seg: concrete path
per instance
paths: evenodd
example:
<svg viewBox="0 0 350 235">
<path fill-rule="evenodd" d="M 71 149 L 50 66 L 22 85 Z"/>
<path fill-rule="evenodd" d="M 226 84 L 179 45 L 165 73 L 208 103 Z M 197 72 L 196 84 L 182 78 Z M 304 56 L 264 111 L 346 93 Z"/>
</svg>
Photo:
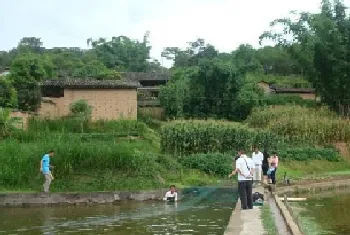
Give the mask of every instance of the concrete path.
<svg viewBox="0 0 350 235">
<path fill-rule="evenodd" d="M 261 218 L 261 207 L 255 207 L 251 210 L 240 210 L 241 206 L 240 204 L 240 200 L 238 200 L 235 208 L 232 214 L 228 225 L 226 230 L 224 234 L 227 235 L 264 235 L 264 230 Z M 253 188 L 253 193 L 258 192 L 264 194 L 264 189 L 261 185 L 257 187 Z"/>
</svg>

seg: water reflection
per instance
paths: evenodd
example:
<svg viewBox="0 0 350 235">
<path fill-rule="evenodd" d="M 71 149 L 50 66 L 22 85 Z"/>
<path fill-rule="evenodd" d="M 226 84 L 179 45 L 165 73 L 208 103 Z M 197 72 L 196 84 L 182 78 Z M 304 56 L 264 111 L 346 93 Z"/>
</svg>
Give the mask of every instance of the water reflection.
<svg viewBox="0 0 350 235">
<path fill-rule="evenodd" d="M 321 194 L 315 195 L 308 195 L 308 201 L 300 203 L 292 203 L 293 211 L 295 211 L 299 214 L 305 234 L 310 235 L 327 234 L 350 235 L 350 199 L 349 201 L 350 191 L 330 191 Z"/>
<path fill-rule="evenodd" d="M 45 234 L 50 235 L 74 233 L 77 234 L 119 234 L 123 235 L 144 234 L 223 234 L 233 208 L 235 198 L 231 192 L 216 192 L 219 190 L 215 190 L 208 194 L 195 195 L 191 197 L 186 195 L 187 200 L 172 203 L 160 202 L 144 203 L 130 202 L 120 203 L 116 205 L 105 205 L 73 207 L 19 208 L 6 208 L 0 209 L 0 234 Z"/>
</svg>

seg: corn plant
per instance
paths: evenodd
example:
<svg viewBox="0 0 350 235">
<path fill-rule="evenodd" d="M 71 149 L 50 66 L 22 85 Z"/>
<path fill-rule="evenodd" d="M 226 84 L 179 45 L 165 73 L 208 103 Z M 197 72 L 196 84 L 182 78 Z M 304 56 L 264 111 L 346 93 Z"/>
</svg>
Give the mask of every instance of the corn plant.
<svg viewBox="0 0 350 235">
<path fill-rule="evenodd" d="M 253 144 L 257 144 L 263 147 L 268 147 L 275 146 L 283 141 L 283 139 L 269 132 L 251 129 L 247 128 L 246 126 L 239 123 L 216 121 L 175 121 L 164 125 L 161 130 L 161 148 L 163 152 L 175 155 L 184 155 L 198 153 L 220 152 L 222 153 L 236 151 L 240 149 L 244 149 L 248 150 Z"/>
<path fill-rule="evenodd" d="M 330 143 L 341 142 L 346 142 L 350 140 L 350 121 L 342 119 L 333 112 L 331 112 L 327 107 L 315 108 L 308 108 L 297 106 L 281 106 L 279 107 L 266 107 L 254 109 L 252 113 L 246 121 L 249 127 L 263 129 L 271 132 L 291 141 L 297 142 L 322 145 Z"/>
</svg>

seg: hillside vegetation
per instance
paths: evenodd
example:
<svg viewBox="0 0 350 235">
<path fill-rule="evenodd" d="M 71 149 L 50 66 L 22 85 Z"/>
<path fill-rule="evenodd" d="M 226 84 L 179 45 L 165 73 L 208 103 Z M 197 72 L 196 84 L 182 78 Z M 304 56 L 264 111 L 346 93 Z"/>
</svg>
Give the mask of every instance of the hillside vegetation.
<svg viewBox="0 0 350 235">
<path fill-rule="evenodd" d="M 157 133 L 150 129 L 143 123 L 138 121 L 82 122 L 74 119 L 44 120 L 32 119 L 29 124 L 29 129 L 25 132 L 19 131 L 12 132 L 11 136 L 0 142 L 0 149 L 1 153 L 0 160 L 1 169 L 0 174 L 0 190 L 41 190 L 43 178 L 39 170 L 40 157 L 51 149 L 55 150 L 56 154 L 52 159 L 54 167 L 53 172 L 55 179 L 52 187 L 52 191 L 88 191 L 125 190 L 129 189 L 136 190 L 165 187 L 173 183 L 180 185 L 204 185 L 213 183 L 217 177 L 207 175 L 200 171 L 183 168 L 181 164 L 171 157 L 159 153 L 159 138 Z"/>
<path fill-rule="evenodd" d="M 263 129 L 288 139 L 313 144 L 319 144 L 321 145 L 339 142 L 348 142 L 350 139 L 350 124 L 349 120 L 340 118 L 336 113 L 332 112 L 326 107 L 316 108 L 309 108 L 297 106 L 280 106 L 278 107 L 271 107 L 255 108 L 247 119 L 246 122 L 249 127 Z"/>
</svg>

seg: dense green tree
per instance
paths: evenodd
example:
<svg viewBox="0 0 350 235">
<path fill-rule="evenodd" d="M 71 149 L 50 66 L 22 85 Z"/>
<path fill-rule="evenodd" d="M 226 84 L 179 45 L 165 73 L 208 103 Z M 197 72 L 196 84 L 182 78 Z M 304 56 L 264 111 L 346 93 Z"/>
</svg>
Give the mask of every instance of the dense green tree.
<svg viewBox="0 0 350 235">
<path fill-rule="evenodd" d="M 18 107 L 23 110 L 29 110 L 33 111 L 37 108 L 40 103 L 41 96 L 40 95 L 39 83 L 47 76 L 44 66 L 45 63 L 40 55 L 34 54 L 28 53 L 30 54 L 24 54 L 18 57 L 12 62 L 10 78 L 12 80 L 14 88 L 17 90 L 18 96 Z"/>
<path fill-rule="evenodd" d="M 198 66 L 201 59 L 211 59 L 215 58 L 218 54 L 218 53 L 214 46 L 205 43 L 204 39 L 200 38 L 199 37 L 196 41 L 187 43 L 189 45 L 183 50 L 177 47 L 166 47 L 163 51 L 161 56 L 169 60 L 173 60 L 174 62 L 174 67 L 181 67 Z"/>
<path fill-rule="evenodd" d="M 9 67 L 11 62 L 9 54 L 7 51 L 0 51 L 0 72 L 7 67 Z"/>
<path fill-rule="evenodd" d="M 100 61 L 96 60 L 90 60 L 92 61 L 88 61 L 81 66 L 82 67 L 75 68 L 75 69 L 72 75 L 74 77 L 84 78 L 88 78 L 100 80 L 108 79 L 111 80 L 117 80 L 121 78 L 119 73 L 117 71 L 109 69 Z"/>
<path fill-rule="evenodd" d="M 44 52 L 45 48 L 44 48 L 40 38 L 32 37 L 25 37 L 21 39 L 18 45 L 17 49 L 19 52 L 20 53 L 28 53 L 30 52 L 35 53 L 40 53 Z"/>
<path fill-rule="evenodd" d="M 260 38 L 271 38 L 288 49 L 292 56 L 297 59 L 303 67 L 303 71 L 314 85 L 317 91 L 321 96 L 323 102 L 334 108 L 339 110 L 345 108 L 349 111 L 350 105 L 350 95 L 349 91 L 350 87 L 350 19 L 346 14 L 346 8 L 342 1 L 336 0 L 332 4 L 327 0 L 323 0 L 321 6 L 321 12 L 316 14 L 306 13 L 301 13 L 297 14 L 297 20 L 292 20 L 292 18 L 278 19 L 271 23 L 272 27 L 282 23 L 284 27 L 283 33 L 279 33 L 265 32 Z"/>
<path fill-rule="evenodd" d="M 88 39 L 88 44 L 92 46 L 99 60 L 101 60 L 106 67 L 110 69 L 115 69 L 119 71 L 146 72 L 148 68 L 148 61 L 151 48 L 148 41 L 148 34 L 147 32 L 142 42 L 132 40 L 124 36 L 112 37 L 112 41 L 108 41 L 103 38 L 97 39 L 99 40 Z"/>
<path fill-rule="evenodd" d="M 0 107 L 5 108 L 13 108 L 17 107 L 17 92 L 15 88 L 14 88 L 10 79 L 9 80 L 9 76 L 1 76 L 0 79 Z"/>
</svg>

